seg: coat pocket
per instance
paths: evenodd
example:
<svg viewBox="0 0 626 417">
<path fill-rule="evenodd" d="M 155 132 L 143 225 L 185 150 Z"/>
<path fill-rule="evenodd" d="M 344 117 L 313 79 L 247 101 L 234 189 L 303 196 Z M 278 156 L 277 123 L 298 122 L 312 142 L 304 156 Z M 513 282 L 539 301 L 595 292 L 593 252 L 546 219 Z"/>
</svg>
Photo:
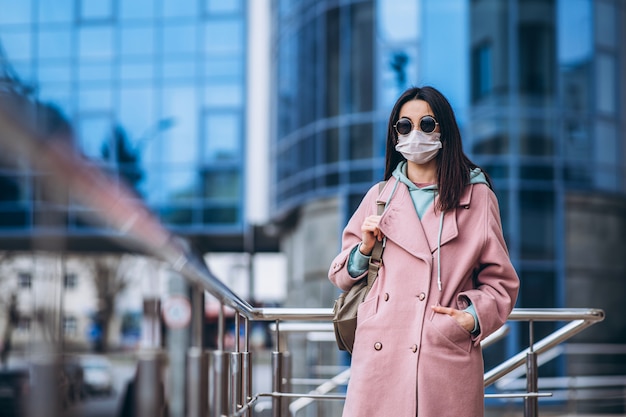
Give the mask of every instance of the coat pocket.
<svg viewBox="0 0 626 417">
<path fill-rule="evenodd" d="M 357 321 L 357 330 L 361 323 L 363 323 L 375 315 L 377 311 L 378 301 L 378 295 L 373 297 L 369 298 L 364 301 L 360 304 L 358 308 Z"/>
<path fill-rule="evenodd" d="M 435 330 L 456 346 L 466 352 L 470 351 L 472 345 L 471 334 L 465 329 L 452 317 L 446 314 L 434 313 L 434 314 L 431 320 L 433 326 Z"/>
</svg>

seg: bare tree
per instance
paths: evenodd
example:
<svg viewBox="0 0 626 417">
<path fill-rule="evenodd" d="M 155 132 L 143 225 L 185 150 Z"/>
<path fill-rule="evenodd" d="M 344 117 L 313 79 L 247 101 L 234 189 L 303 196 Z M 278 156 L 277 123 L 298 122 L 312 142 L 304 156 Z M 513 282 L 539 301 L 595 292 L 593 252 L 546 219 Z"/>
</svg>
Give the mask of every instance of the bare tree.
<svg viewBox="0 0 626 417">
<path fill-rule="evenodd" d="M 19 314 L 16 289 L 11 287 L 6 278 L 10 273 L 13 256 L 7 252 L 0 252 L 0 303 L 2 322 L 0 322 L 0 328 L 3 328 L 0 343 L 0 361 L 2 365 L 6 367 L 9 354 L 12 348 L 12 333 L 19 323 Z"/>
<path fill-rule="evenodd" d="M 128 264 L 125 260 L 124 256 L 114 255 L 105 255 L 92 258 L 92 266 L 93 280 L 96 291 L 97 301 L 97 307 L 94 319 L 95 325 L 98 330 L 95 340 L 95 350 L 99 352 L 106 352 L 109 344 L 109 328 L 115 313 L 115 303 L 117 298 L 129 285 L 131 278 L 128 272 Z"/>
</svg>

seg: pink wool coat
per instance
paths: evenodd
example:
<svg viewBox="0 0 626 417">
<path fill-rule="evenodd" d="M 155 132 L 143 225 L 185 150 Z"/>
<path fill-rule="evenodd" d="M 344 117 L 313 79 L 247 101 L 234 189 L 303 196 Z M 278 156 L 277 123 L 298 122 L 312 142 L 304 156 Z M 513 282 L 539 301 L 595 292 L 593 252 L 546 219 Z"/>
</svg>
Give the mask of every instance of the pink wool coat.
<svg viewBox="0 0 626 417">
<path fill-rule="evenodd" d="M 515 303 L 519 286 L 519 279 L 511 263 L 502 233 L 497 198 L 486 184 L 468 185 L 458 208 L 445 212 L 440 247 L 442 291 L 437 286 L 437 257 L 440 213 L 431 206 L 419 220 L 407 187 L 400 182 L 378 224 L 387 240 L 378 277 L 366 299 L 359 307 L 357 330 L 351 365 L 351 376 L 342 417 L 479 417 L 484 415 L 483 361 L 480 341 L 500 327 L 507 319 Z M 350 253 L 361 241 L 361 224 L 368 215 L 376 214 L 376 200 L 387 201 L 397 180 L 393 176 L 386 184 L 380 195 L 378 184 L 371 188 L 344 230 L 341 252 L 330 265 L 329 280 L 344 291 L 362 277 L 352 278 L 346 269 Z M 437 304 L 462 310 L 468 306 L 468 299 L 474 305 L 480 325 L 480 334 L 473 336 L 448 315 L 434 313 L 430 307 Z"/>
</svg>

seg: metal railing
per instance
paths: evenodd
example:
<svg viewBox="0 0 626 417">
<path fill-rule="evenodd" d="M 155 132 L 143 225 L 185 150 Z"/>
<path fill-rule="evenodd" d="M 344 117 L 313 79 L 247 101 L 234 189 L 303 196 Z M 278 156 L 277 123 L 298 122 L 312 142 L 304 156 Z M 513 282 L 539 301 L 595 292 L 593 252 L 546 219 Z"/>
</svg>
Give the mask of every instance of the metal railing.
<svg viewBox="0 0 626 417">
<path fill-rule="evenodd" d="M 65 196 L 69 189 L 75 202 L 88 208 L 95 217 L 90 219 L 109 228 L 114 239 L 134 249 L 164 261 L 187 280 L 198 295 L 207 292 L 221 303 L 218 332 L 218 349 L 209 352 L 203 349 L 200 317 L 204 317 L 203 296 L 194 296 L 192 302 L 193 317 L 192 342 L 187 355 L 187 417 L 250 416 L 254 404 L 262 397 L 272 398 L 272 412 L 275 417 L 286 416 L 290 413 L 288 401 L 295 398 L 308 400 L 294 403 L 293 413 L 313 400 L 342 400 L 344 395 L 330 393 L 332 389 L 347 380 L 350 371 L 343 372 L 320 385 L 315 392 L 295 393 L 290 390 L 290 369 L 289 352 L 283 348 L 281 325 L 286 322 L 320 322 L 330 324 L 331 309 L 255 308 L 235 293 L 214 275 L 203 261 L 181 240 L 169 232 L 132 192 L 111 180 L 74 152 L 70 140 L 47 140 L 31 129 L 26 118 L 7 100 L 0 100 L 0 143 L 9 163 L 26 161 L 33 171 L 48 173 L 41 179 L 49 190 Z M 537 416 L 537 397 L 548 394 L 537 392 L 537 357 L 605 317 L 603 311 L 592 309 L 550 310 L 516 309 L 509 320 L 529 322 L 530 346 L 485 374 L 485 387 L 518 368 L 526 366 L 527 392 L 503 394 L 525 398 L 525 416 Z M 159 349 L 145 349 L 139 352 L 134 387 L 133 416 L 152 417 L 165 415 L 166 397 L 163 381 L 164 355 Z M 252 365 L 250 349 L 250 321 L 275 322 L 275 348 L 272 354 L 272 392 L 252 393 Z M 240 349 L 239 331 L 235 332 L 235 351 L 224 351 L 224 308 L 235 310 L 236 329 L 244 328 L 243 348 Z M 539 342 L 534 342 L 533 322 L 548 320 L 570 322 Z M 48 398 L 51 391 L 35 381 L 33 397 Z M 41 409 L 50 408 L 50 402 L 40 401 Z M 54 374 L 43 372 L 48 383 Z M 54 369 L 46 362 L 44 369 Z"/>
<path fill-rule="evenodd" d="M 486 394 L 485 398 L 524 398 L 524 416 L 538 416 L 538 397 L 550 396 L 550 393 L 538 392 L 537 385 L 537 357 L 569 339 L 590 326 L 604 319 L 604 311 L 596 309 L 514 309 L 508 320 L 529 322 L 530 346 L 489 371 L 484 375 L 484 383 L 486 388 L 515 370 L 525 367 L 528 389 L 524 392 L 515 392 L 492 394 Z M 275 340 L 272 354 L 273 392 L 263 392 L 254 394 L 248 397 L 246 403 L 238 403 L 231 398 L 230 404 L 234 407 L 223 411 L 229 416 L 244 415 L 259 398 L 269 397 L 273 400 L 272 408 L 274 417 L 293 415 L 316 400 L 342 400 L 346 397 L 341 394 L 330 394 L 333 390 L 345 384 L 350 377 L 350 369 L 345 370 L 323 382 L 310 392 L 292 392 L 285 389 L 290 376 L 284 361 L 286 351 L 281 351 L 282 326 L 284 321 L 299 321 L 303 324 L 286 323 L 284 332 L 332 332 L 332 311 L 328 309 L 273 309 L 252 309 L 251 316 L 255 320 L 271 321 L 275 322 L 274 330 Z M 567 324 L 537 342 L 533 341 L 533 323 L 538 321 L 569 322 Z M 506 327 L 500 332 L 482 342 L 483 348 L 506 336 Z M 289 407 L 285 407 L 285 400 L 297 399 Z M 230 384 L 221 383 L 222 389 Z M 221 414 L 208 414 L 212 417 Z M 322 323 L 311 323 L 315 321 Z"/>
</svg>

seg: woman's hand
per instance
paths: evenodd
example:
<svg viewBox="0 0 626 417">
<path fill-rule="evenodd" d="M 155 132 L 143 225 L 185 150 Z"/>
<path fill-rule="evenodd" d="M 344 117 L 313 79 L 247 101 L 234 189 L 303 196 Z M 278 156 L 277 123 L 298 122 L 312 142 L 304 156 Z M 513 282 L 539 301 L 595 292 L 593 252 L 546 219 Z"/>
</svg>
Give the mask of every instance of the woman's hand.
<svg viewBox="0 0 626 417">
<path fill-rule="evenodd" d="M 370 255 L 377 240 L 381 242 L 384 236 L 378 227 L 380 221 L 381 215 L 369 215 L 364 221 L 361 227 L 362 237 L 362 243 L 359 249 L 363 255 L 369 256 Z"/>
<path fill-rule="evenodd" d="M 449 315 L 458 322 L 460 326 L 467 330 L 468 332 L 472 332 L 475 326 L 474 317 L 469 313 L 465 311 L 459 310 L 453 308 L 440 306 L 432 306 L 432 308 L 436 313 L 445 314 Z"/>
</svg>

